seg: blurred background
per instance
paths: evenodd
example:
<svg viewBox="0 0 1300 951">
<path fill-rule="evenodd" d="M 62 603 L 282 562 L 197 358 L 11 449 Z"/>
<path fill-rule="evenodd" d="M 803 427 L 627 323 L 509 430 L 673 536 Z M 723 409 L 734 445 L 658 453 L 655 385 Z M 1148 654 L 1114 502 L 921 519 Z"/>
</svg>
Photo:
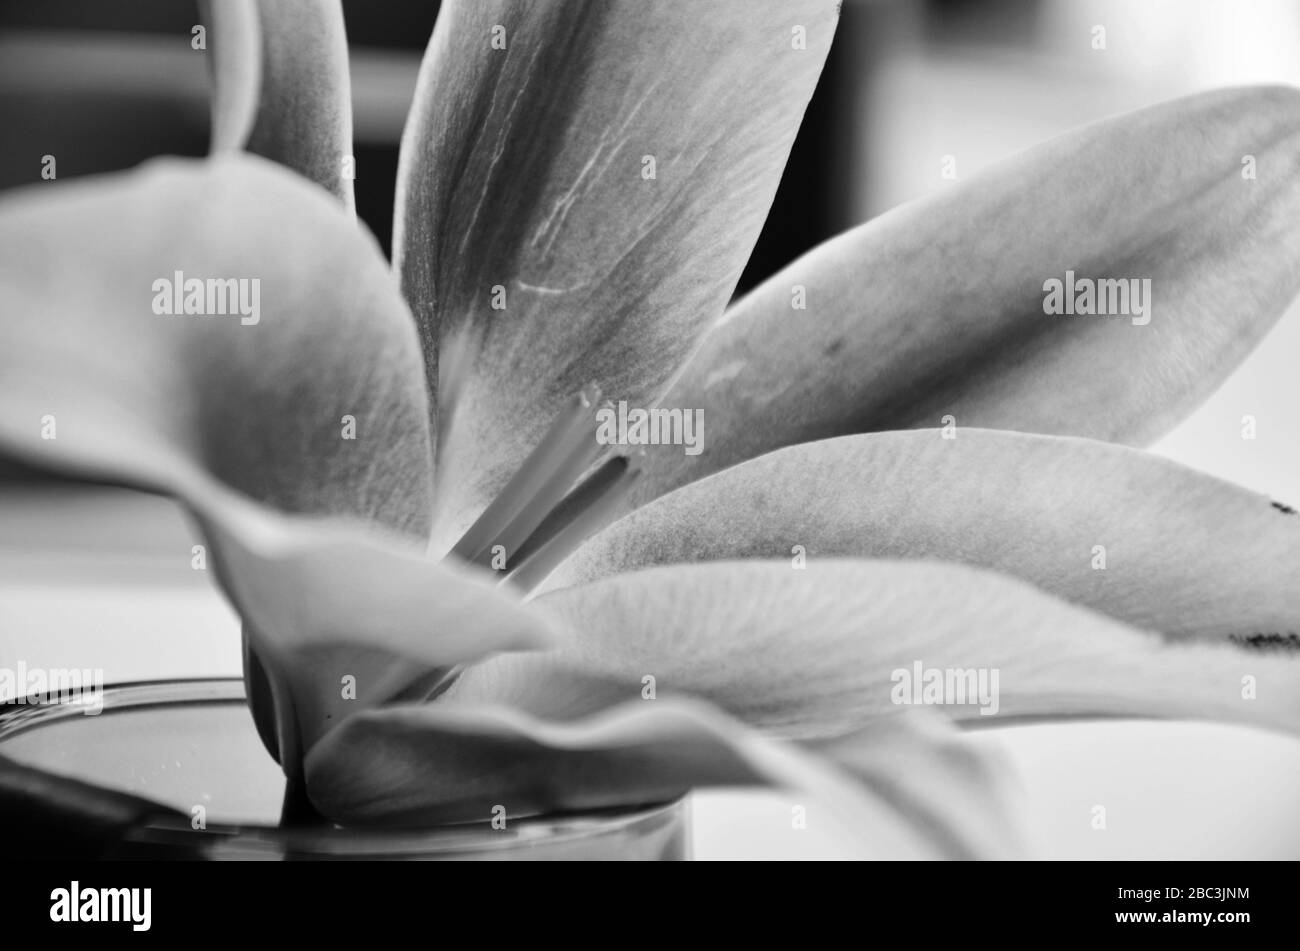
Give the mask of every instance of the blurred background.
<svg viewBox="0 0 1300 951">
<path fill-rule="evenodd" d="M 822 240 L 903 201 L 952 185 L 945 163 L 962 179 L 1014 152 L 1082 123 L 1212 87 L 1270 81 L 1300 85 L 1300 4 L 1294 0 L 845 0 L 837 42 L 800 134 L 765 231 L 740 285 L 742 291 Z M 1300 743 L 1222 726 L 1109 724 L 1026 728 L 977 734 L 969 742 L 1001 749 L 1028 792 L 1029 814 L 1049 854 L 1065 857 L 1300 857 L 1300 821 L 1291 814 L 1300 785 Z M 107 504 L 95 491 L 53 495 L 0 472 L 0 636 L 54 665 L 73 648 L 82 667 L 87 623 L 93 626 L 110 679 L 238 672 L 237 624 L 222 600 L 187 567 L 191 532 L 169 504 L 141 497 Z M 60 179 L 126 168 L 159 153 L 202 155 L 208 136 L 207 61 L 189 46 L 194 6 L 172 0 L 0 0 L 0 189 L 39 182 L 42 155 L 56 154 Z M 1291 503 L 1300 503 L 1300 377 L 1290 367 L 1300 348 L 1300 318 L 1294 309 L 1205 406 L 1154 447 L 1156 451 Z M 352 56 L 358 213 L 388 248 L 397 148 L 418 65 L 439 5 L 433 0 L 344 0 Z M 701 856 L 834 856 L 837 842 L 829 829 L 790 830 L 788 804 L 778 796 L 712 794 L 697 797 L 697 847 Z M 1091 827 L 1096 803 L 1114 817 L 1105 832 Z M 1241 439 L 1241 417 L 1257 418 L 1258 438 Z"/>
</svg>

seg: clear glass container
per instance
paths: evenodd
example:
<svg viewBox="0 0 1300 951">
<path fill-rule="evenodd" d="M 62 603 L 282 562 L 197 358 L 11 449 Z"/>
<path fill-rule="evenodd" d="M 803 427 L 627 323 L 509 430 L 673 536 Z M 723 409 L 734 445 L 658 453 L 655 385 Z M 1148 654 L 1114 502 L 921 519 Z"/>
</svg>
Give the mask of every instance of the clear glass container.
<svg viewBox="0 0 1300 951">
<path fill-rule="evenodd" d="M 493 829 L 489 824 L 442 827 L 430 830 L 369 830 L 322 826 L 280 826 L 286 779 L 258 738 L 239 679 L 136 683 L 104 687 L 102 712 L 90 717 L 76 704 L 8 705 L 0 708 L 0 754 L 21 765 L 153 801 L 181 813 L 183 818 L 156 817 L 121 833 L 113 857 L 182 855 L 202 859 L 673 860 L 689 858 L 689 813 L 686 799 L 650 808 L 510 821 L 507 829 Z M 0 823 L 23 821 L 11 807 Z"/>
</svg>

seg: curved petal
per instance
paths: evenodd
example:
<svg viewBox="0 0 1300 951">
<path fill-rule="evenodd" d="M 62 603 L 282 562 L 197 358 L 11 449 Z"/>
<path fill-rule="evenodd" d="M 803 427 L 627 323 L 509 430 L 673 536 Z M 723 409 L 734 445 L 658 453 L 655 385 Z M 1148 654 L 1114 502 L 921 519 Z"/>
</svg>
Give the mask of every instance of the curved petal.
<svg viewBox="0 0 1300 951">
<path fill-rule="evenodd" d="M 352 125 L 350 77 L 342 6 L 339 0 L 201 0 L 201 14 L 211 33 L 209 44 L 213 76 L 212 149 L 214 153 L 244 149 L 279 162 L 326 188 L 349 208 L 353 208 Z"/>
<path fill-rule="evenodd" d="M 837 0 L 753 0 L 723 3 L 530 3 L 513 0 L 452 0 L 443 4 L 425 59 L 402 145 L 393 241 L 404 292 L 421 326 L 431 390 L 436 392 L 440 353 L 452 337 L 469 341 L 469 354 L 459 357 L 457 411 L 471 421 L 439 456 L 439 536 L 453 537 L 498 492 L 570 395 L 595 382 L 609 398 L 643 404 L 657 395 L 734 289 L 775 192 L 785 160 L 832 39 Z"/>
<path fill-rule="evenodd" d="M 219 579 L 245 620 L 246 647 L 255 651 L 255 662 L 246 656 L 246 676 L 255 717 L 264 740 L 290 775 L 299 775 L 303 753 L 348 717 L 401 697 L 406 689 L 436 672 L 501 651 L 537 648 L 549 644 L 555 636 L 554 622 L 499 587 L 492 575 L 428 557 L 420 544 L 338 520 L 284 519 L 191 482 L 176 492 L 194 508 L 215 550 Z"/>
<path fill-rule="evenodd" d="M 443 704 L 391 708 L 356 715 L 316 747 L 308 758 L 308 790 L 314 804 L 326 814 L 350 822 L 409 826 L 444 821 L 486 821 L 500 805 L 511 818 L 551 812 L 652 804 L 670 800 L 696 787 L 773 785 L 809 795 L 831 817 L 863 852 L 877 858 L 1001 858 L 1018 853 L 1021 838 L 1002 803 L 981 787 L 964 789 L 955 780 L 994 783 L 997 777 L 971 764 L 974 753 L 954 759 L 940 741 L 899 718 L 846 739 L 827 751 L 846 757 L 847 771 L 786 743 L 765 739 L 697 701 L 676 700 L 648 703 L 636 701 L 574 721 L 543 721 L 502 707 Z M 850 777 L 874 777 L 887 770 L 900 742 L 919 771 L 884 784 L 885 794 Z M 909 793 L 928 781 L 937 784 L 919 798 L 949 800 L 942 810 L 915 807 Z"/>
<path fill-rule="evenodd" d="M 210 150 L 213 154 L 242 150 L 246 145 L 256 119 L 261 82 L 261 33 L 255 0 L 199 0 L 200 17 L 210 33 L 208 40 L 210 72 L 212 77 Z"/>
<path fill-rule="evenodd" d="M 547 583 L 556 587 L 653 564 L 746 557 L 792 559 L 802 550 L 809 562 L 826 557 L 934 558 L 983 566 L 1031 581 L 1036 586 L 1134 625 L 1181 637 L 1295 637 L 1300 628 L 1300 592 L 1292 578 L 1300 559 L 1300 518 L 1267 498 L 1145 452 L 1091 440 L 959 428 L 951 440 L 935 429 L 849 436 L 791 447 L 755 459 L 673 492 L 619 520 L 589 541 Z"/>
<path fill-rule="evenodd" d="M 928 831 L 948 856 L 972 858 L 1018 858 L 1030 851 L 1028 834 L 1023 830 L 1024 792 L 1007 761 L 995 747 L 976 748 L 940 716 L 913 709 L 903 714 L 874 721 L 870 726 L 848 736 L 809 745 L 821 755 L 831 759 L 899 811 L 914 817 L 914 822 Z"/>
<path fill-rule="evenodd" d="M 660 566 L 554 592 L 538 601 L 573 633 L 554 652 L 507 655 L 468 668 L 445 696 L 447 703 L 502 703 L 567 715 L 585 703 L 640 697 L 649 685 L 661 700 L 686 695 L 704 698 L 747 723 L 798 740 L 820 740 L 850 733 L 873 719 L 915 704 L 929 705 L 953 719 L 988 725 L 1026 718 L 1110 715 L 1235 721 L 1291 731 L 1300 731 L 1300 659 L 1223 644 L 1178 644 L 1052 597 L 1020 581 L 963 565 L 926 561 L 877 561 L 812 557 L 801 570 L 785 560 Z M 931 693 L 934 671 L 948 690 Z"/>
<path fill-rule="evenodd" d="M 412 537 L 425 535 L 429 523 L 431 452 L 426 422 L 427 404 L 414 329 L 377 244 L 353 220 L 303 180 L 264 160 L 236 154 L 205 161 L 157 161 L 129 173 L 7 193 L 0 202 L 0 276 L 5 319 L 0 324 L 0 387 L 35 417 L 9 412 L 0 423 L 14 442 L 38 455 L 93 447 L 125 466 L 156 467 L 167 462 L 114 445 L 108 421 L 180 451 L 227 484 L 284 512 L 367 517 Z M 42 416 L 49 414 L 54 427 L 42 437 Z M 92 418 L 60 411 L 72 404 Z"/>
<path fill-rule="evenodd" d="M 1152 442 L 1213 391 L 1279 317 L 1300 287 L 1300 174 L 1300 92 L 1279 87 L 1210 92 L 1108 120 L 1068 134 L 924 200 L 901 207 L 810 252 L 742 300 L 710 335 L 662 402 L 669 407 L 706 407 L 705 452 L 694 457 L 661 450 L 650 454 L 637 494 L 644 499 L 777 447 L 849 433 L 940 425 L 948 414 L 960 425 L 1082 436 L 1137 445 Z M 1088 279 L 1150 279 L 1145 316 L 1046 316 L 1047 281 L 1066 282 L 1067 271 Z M 802 286 L 807 309 L 792 309 L 794 286 Z"/>
<path fill-rule="evenodd" d="M 0 202 L 0 453 L 40 469 L 78 478 L 115 482 L 178 496 L 195 512 L 206 533 L 219 578 L 244 618 L 248 637 L 295 703 L 277 703 L 277 731 L 292 741 L 299 726 L 308 741 L 354 707 L 381 701 L 423 672 L 503 648 L 543 643 L 544 622 L 498 591 L 425 558 L 431 463 L 423 379 L 413 325 L 378 248 L 344 211 L 306 181 L 259 158 L 232 156 L 204 162 L 156 162 L 141 172 L 16 193 Z M 204 313 L 165 314 L 175 289 L 204 291 L 192 301 Z M 340 677 L 355 676 L 358 704 L 341 703 Z M 234 282 L 224 303 L 214 292 L 217 280 Z"/>
</svg>

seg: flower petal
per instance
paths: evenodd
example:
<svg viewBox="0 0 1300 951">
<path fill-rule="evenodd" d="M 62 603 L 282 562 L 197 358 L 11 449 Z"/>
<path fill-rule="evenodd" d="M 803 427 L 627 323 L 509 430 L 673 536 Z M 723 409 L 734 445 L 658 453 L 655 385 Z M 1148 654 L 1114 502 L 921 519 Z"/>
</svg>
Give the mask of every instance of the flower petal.
<svg viewBox="0 0 1300 951">
<path fill-rule="evenodd" d="M 1024 792 L 1011 772 L 1011 765 L 995 748 L 977 749 L 937 715 L 921 710 L 912 710 L 900 715 L 880 719 L 854 734 L 811 745 L 819 754 L 830 758 L 902 813 L 912 815 L 916 824 L 928 830 L 949 856 L 970 858 L 1017 858 L 1030 850 L 1029 837 L 1022 827 Z"/>
<path fill-rule="evenodd" d="M 241 150 L 245 148 L 256 119 L 261 82 L 261 31 L 255 0 L 199 0 L 200 17 L 209 32 L 209 61 L 212 78 L 210 151 L 216 153 Z"/>
<path fill-rule="evenodd" d="M 1178 644 L 1052 597 L 1020 581 L 963 565 L 926 561 L 880 561 L 811 557 L 803 570 L 784 560 L 661 566 L 557 591 L 538 600 L 573 634 L 551 653 L 507 655 L 468 668 L 446 696 L 449 703 L 493 702 L 532 707 L 536 695 L 568 697 L 570 683 L 602 683 L 599 701 L 638 696 L 650 684 L 660 700 L 686 695 L 705 698 L 746 723 L 798 740 L 818 740 L 849 733 L 874 719 L 922 699 L 953 719 L 1000 725 L 1010 719 L 1073 716 L 1141 716 L 1223 720 L 1300 731 L 1300 659 L 1223 644 Z M 968 671 L 960 694 L 930 696 L 921 689 L 932 671 Z M 548 698 L 544 710 L 565 702 Z"/>
<path fill-rule="evenodd" d="M 484 657 L 496 651 L 543 647 L 555 637 L 552 622 L 500 588 L 492 575 L 428 557 L 421 545 L 338 520 L 280 519 L 264 509 L 242 508 L 234 499 L 204 493 L 191 484 L 180 493 L 200 514 L 208 540 L 216 547 L 220 581 L 245 620 L 245 633 L 265 682 L 261 703 L 272 701 L 275 716 L 274 739 L 263 736 L 286 770 L 296 776 L 302 756 L 323 735 L 356 712 L 386 703 L 431 673 Z"/>
<path fill-rule="evenodd" d="M 293 699 L 278 704 L 276 733 L 312 738 L 354 707 L 378 701 L 424 672 L 504 648 L 544 643 L 545 622 L 496 590 L 426 558 L 431 463 L 424 387 L 415 333 L 396 286 L 375 244 L 339 206 L 306 181 L 264 160 L 238 155 L 201 162 L 156 162 L 140 172 L 9 194 L 0 204 L 0 453 L 47 472 L 164 492 L 184 499 L 203 527 L 219 579 L 245 619 L 247 637 Z M 243 283 L 235 316 L 156 314 L 154 304 L 172 299 L 157 283 L 227 280 Z M 355 675 L 358 704 L 343 703 L 339 684 L 342 674 Z M 211 312 L 219 301 L 206 295 L 195 301 Z"/>
<path fill-rule="evenodd" d="M 706 408 L 706 452 L 690 458 L 670 451 L 652 452 L 637 492 L 642 500 L 777 447 L 843 434 L 939 425 L 946 414 L 960 425 L 1082 436 L 1137 445 L 1152 442 L 1213 391 L 1279 317 L 1300 287 L 1300 173 L 1300 92 L 1279 87 L 1209 92 L 1091 125 L 1046 143 L 988 172 L 882 216 L 815 249 L 748 295 L 710 335 L 665 398 L 663 406 Z M 1150 279 L 1149 324 L 1135 326 L 1135 317 L 1046 316 L 1045 281 L 1065 281 L 1067 270 L 1090 279 Z M 806 310 L 792 309 L 796 285 L 806 294 Z"/>
<path fill-rule="evenodd" d="M 707 5 L 684 3 L 527 3 L 510 0 L 454 0 L 444 3 L 424 61 L 402 145 L 394 242 L 403 289 L 421 327 L 431 391 L 437 391 L 439 353 L 453 337 L 471 341 L 456 406 L 471 421 L 439 456 L 439 537 L 453 539 L 501 488 L 570 395 L 595 382 L 609 398 L 644 403 L 657 395 L 731 294 L 770 205 L 792 141 L 829 47 L 837 15 L 837 0 L 757 0 Z"/>
<path fill-rule="evenodd" d="M 210 51 L 213 75 L 212 152 L 246 149 L 289 167 L 324 187 L 352 209 L 354 171 L 345 167 L 352 154 L 352 125 L 349 65 L 342 6 L 339 0 L 279 0 L 257 3 L 252 0 L 201 0 L 202 18 L 211 30 Z"/>
<path fill-rule="evenodd" d="M 429 525 L 431 452 L 426 422 L 427 406 L 416 335 L 377 244 L 347 215 L 300 178 L 264 160 L 237 154 L 206 161 L 156 161 L 132 172 L 8 192 L 0 202 L 0 288 L 4 291 L 0 386 L 32 416 L 7 413 L 0 426 L 33 454 L 92 453 L 156 482 L 171 447 L 234 488 L 283 512 L 359 516 L 421 538 Z M 124 444 L 110 424 L 151 447 L 148 457 Z M 69 404 L 91 418 L 60 411 Z M 42 439 L 43 414 L 52 417 Z"/>
<path fill-rule="evenodd" d="M 979 752 L 958 739 L 953 727 L 932 711 L 902 708 L 904 712 L 870 719 L 853 733 L 808 741 L 807 746 L 830 757 L 944 844 L 947 854 L 993 855 L 1024 850 L 1026 840 L 1017 827 L 1014 807 L 1024 793 L 1010 779 L 1009 767 L 990 748 Z M 489 659 L 467 669 L 438 701 L 453 706 L 499 704 L 540 719 L 566 721 L 587 717 L 635 698 L 658 700 L 657 683 L 647 680 L 611 679 L 583 670 L 583 660 L 573 663 L 570 651 L 505 655 Z M 585 625 L 588 619 L 575 613 L 576 623 Z M 678 693 L 668 684 L 668 699 Z"/>
<path fill-rule="evenodd" d="M 960 428 L 947 440 L 938 429 L 839 437 L 770 453 L 673 492 L 619 520 L 592 539 L 548 580 L 552 588 L 653 564 L 743 557 L 792 558 L 800 545 L 808 560 L 847 555 L 887 558 L 934 558 L 983 566 L 1028 580 L 1039 587 L 1137 626 L 1181 637 L 1225 638 L 1275 634 L 1295 641 L 1300 630 L 1300 593 L 1291 576 L 1300 559 L 1300 518 L 1267 498 L 1145 452 L 1089 440 Z"/>
<path fill-rule="evenodd" d="M 961 756 L 959 765 L 945 751 L 927 760 L 935 739 L 900 721 L 874 727 L 831 748 L 852 763 L 847 772 L 792 745 L 763 738 L 699 702 L 679 700 L 650 703 L 635 701 L 578 720 L 545 721 L 502 707 L 442 704 L 396 707 L 358 714 L 316 746 L 308 759 L 308 790 L 314 804 L 326 814 L 349 822 L 412 826 L 444 821 L 489 820 L 498 805 L 512 818 L 544 813 L 645 805 L 671 800 L 696 787 L 774 785 L 812 796 L 863 852 L 877 858 L 1002 857 L 1017 852 L 1019 836 L 1005 811 L 994 801 L 986 811 L 983 789 L 964 790 L 952 780 L 992 779 Z M 908 794 L 921 779 L 946 781 L 946 796 L 977 803 L 973 810 L 943 814 L 914 808 Z M 912 744 L 905 761 L 924 764 L 924 774 L 892 778 L 885 796 L 849 777 L 860 774 L 875 778 L 889 769 L 879 758 L 899 751 L 899 741 Z"/>
</svg>

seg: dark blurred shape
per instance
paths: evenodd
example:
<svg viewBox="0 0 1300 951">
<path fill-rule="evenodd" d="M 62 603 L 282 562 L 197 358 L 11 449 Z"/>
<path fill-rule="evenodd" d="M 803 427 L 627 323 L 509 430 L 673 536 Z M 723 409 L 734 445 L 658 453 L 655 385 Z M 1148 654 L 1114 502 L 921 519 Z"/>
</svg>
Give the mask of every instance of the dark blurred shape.
<svg viewBox="0 0 1300 951">
<path fill-rule="evenodd" d="M 190 48 L 188 30 L 178 38 L 142 33 L 99 33 L 50 29 L 21 33 L 6 31 L 0 36 L 0 128 L 4 129 L 5 147 L 0 150 L 0 188 L 43 182 L 42 173 L 47 156 L 53 157 L 58 180 L 128 168 L 159 154 L 200 155 L 206 150 L 208 131 L 206 63 Z"/>
<path fill-rule="evenodd" d="M 1041 4 L 1039 0 L 924 0 L 925 12 L 925 40 L 936 44 L 955 43 L 1000 46 L 1027 45 L 1036 37 Z"/>
<path fill-rule="evenodd" d="M 342 0 L 350 43 L 355 46 L 414 51 L 422 54 L 430 37 L 440 5 L 439 0 L 384 0 L 378 3 L 373 0 Z"/>
<path fill-rule="evenodd" d="M 844 196 L 860 156 L 853 154 L 851 123 L 866 119 L 857 106 L 856 72 L 868 60 L 852 39 L 862 32 L 863 23 L 878 16 L 878 11 L 860 3 L 848 2 L 843 6 L 836 38 L 816 90 L 810 102 L 771 209 L 750 260 L 738 283 L 737 296 L 747 291 L 803 253 L 852 224 L 842 219 L 836 196 Z"/>
<path fill-rule="evenodd" d="M 391 3 L 376 4 L 371 0 L 344 0 L 343 6 L 350 45 L 354 52 L 353 83 L 356 170 L 357 178 L 354 184 L 357 214 L 371 229 L 387 253 L 391 255 L 392 223 L 399 141 L 405 115 L 412 99 L 418 64 L 432 32 L 440 4 L 437 0 L 401 0 Z M 365 81 L 361 64 L 356 62 L 356 51 L 366 47 L 375 52 L 398 51 L 411 62 L 399 65 L 406 73 L 406 86 L 398 98 L 401 106 L 397 116 L 387 116 L 383 122 L 388 135 L 363 137 L 364 125 L 383 103 L 392 103 L 394 96 L 385 93 L 400 81 L 401 72 L 382 73 L 382 57 L 375 57 L 375 74 Z M 368 110 L 362 100 L 364 90 L 375 90 L 375 103 Z"/>
<path fill-rule="evenodd" d="M 174 35 L 188 37 L 191 26 L 197 22 L 197 8 L 195 3 L 184 0 L 38 0 L 0 0 L 0 30 L 15 29 L 62 29 Z"/>
<path fill-rule="evenodd" d="M 191 29 L 199 17 L 195 3 L 161 0 L 0 0 L 0 127 L 5 129 L 6 148 L 0 152 L 0 188 L 40 182 L 43 156 L 55 155 L 59 179 L 129 168 L 158 154 L 200 156 L 207 151 L 207 63 L 203 52 L 190 49 Z M 419 61 L 437 16 L 437 0 L 344 0 L 344 11 L 353 54 L 358 213 L 389 250 L 398 140 Z M 856 171 L 845 123 L 862 120 L 852 107 L 853 74 L 863 63 L 863 51 L 844 41 L 854 24 L 893 4 L 865 4 L 849 1 L 844 6 L 841 34 L 806 118 L 767 224 L 739 287 L 744 290 L 847 224 L 838 218 L 835 197 Z"/>
<path fill-rule="evenodd" d="M 43 157 L 53 155 L 59 179 L 129 168 L 157 154 L 201 155 L 207 149 L 206 64 L 190 46 L 191 28 L 197 21 L 196 4 L 169 0 L 0 0 L 0 121 L 5 147 L 0 152 L 0 189 L 41 181 Z"/>
</svg>

